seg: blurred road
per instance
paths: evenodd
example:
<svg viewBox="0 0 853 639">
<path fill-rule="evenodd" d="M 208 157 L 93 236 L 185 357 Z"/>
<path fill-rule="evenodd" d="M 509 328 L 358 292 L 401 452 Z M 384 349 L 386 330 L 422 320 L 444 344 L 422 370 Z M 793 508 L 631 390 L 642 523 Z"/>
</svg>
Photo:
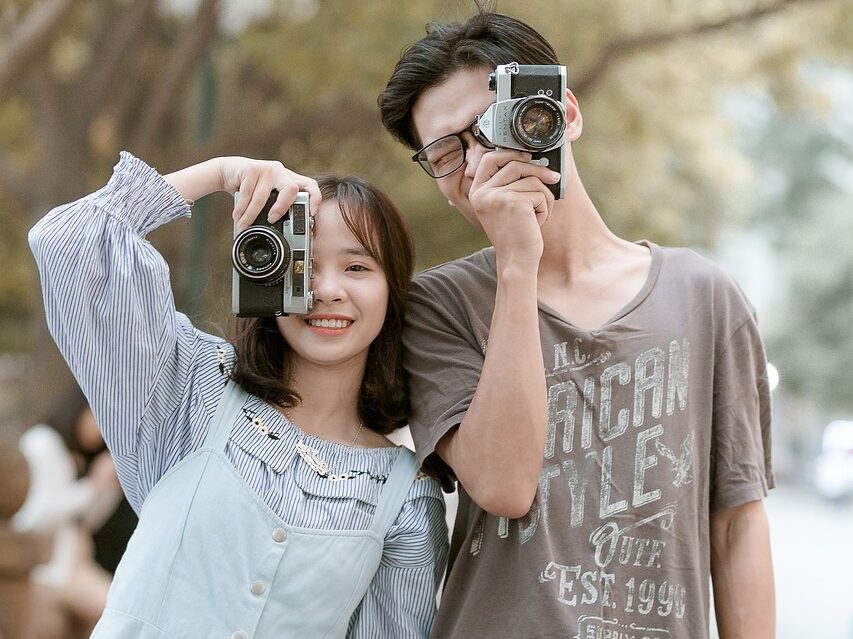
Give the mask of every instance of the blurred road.
<svg viewBox="0 0 853 639">
<path fill-rule="evenodd" d="M 833 505 L 821 500 L 816 494 L 804 488 L 782 485 L 771 491 L 766 503 L 771 529 L 771 539 L 777 588 L 777 639 L 853 639 L 853 503 Z"/>
<path fill-rule="evenodd" d="M 787 485 L 781 485 L 771 492 L 765 503 L 771 528 L 771 538 L 777 594 L 777 639 L 853 639 L 853 503 L 837 506 L 828 503 L 806 488 Z"/>
</svg>

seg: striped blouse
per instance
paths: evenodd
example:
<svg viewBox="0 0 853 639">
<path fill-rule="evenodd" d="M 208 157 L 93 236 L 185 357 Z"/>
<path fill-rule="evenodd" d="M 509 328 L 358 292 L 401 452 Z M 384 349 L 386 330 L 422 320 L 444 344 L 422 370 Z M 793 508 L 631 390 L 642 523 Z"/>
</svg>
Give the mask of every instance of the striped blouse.
<svg viewBox="0 0 853 639">
<path fill-rule="evenodd" d="M 176 312 L 166 262 L 144 237 L 149 231 L 176 218 L 190 215 L 189 205 L 154 169 L 124 151 L 107 186 L 83 198 L 50 211 L 30 232 L 29 241 L 40 270 L 48 327 L 90 402 L 115 462 L 120 481 L 131 504 L 138 513 L 148 493 L 169 469 L 202 445 L 234 358 L 234 348 L 222 338 L 197 330 L 185 315 Z M 274 512 L 291 525 L 325 529 L 368 529 L 381 489 L 398 451 L 394 448 L 360 448 L 326 441 L 302 432 L 271 405 L 253 396 L 234 421 L 226 453 L 238 472 Z M 418 477 L 387 536 L 379 570 L 350 624 L 350 637 L 427 637 L 435 612 L 435 594 L 443 572 L 448 547 L 443 498 L 435 481 Z M 319 475 L 296 450 L 299 441 L 313 449 L 333 473 L 349 471 L 350 479 L 334 481 Z"/>
</svg>

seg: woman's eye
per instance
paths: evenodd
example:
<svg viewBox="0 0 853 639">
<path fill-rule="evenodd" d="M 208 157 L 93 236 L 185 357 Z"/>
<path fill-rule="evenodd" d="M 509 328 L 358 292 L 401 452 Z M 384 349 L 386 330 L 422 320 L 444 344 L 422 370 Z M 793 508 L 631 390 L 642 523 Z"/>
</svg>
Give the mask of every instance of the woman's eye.
<svg viewBox="0 0 853 639">
<path fill-rule="evenodd" d="M 359 264 L 353 264 L 355 265 L 351 265 L 345 270 L 350 271 L 359 272 L 368 270 L 366 266 Z"/>
</svg>

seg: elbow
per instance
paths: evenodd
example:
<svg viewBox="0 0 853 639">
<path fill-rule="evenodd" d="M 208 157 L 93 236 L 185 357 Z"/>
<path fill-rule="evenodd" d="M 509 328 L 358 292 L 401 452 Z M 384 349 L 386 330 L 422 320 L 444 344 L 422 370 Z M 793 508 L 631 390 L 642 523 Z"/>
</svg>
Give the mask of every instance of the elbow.
<svg viewBox="0 0 853 639">
<path fill-rule="evenodd" d="M 36 258 L 38 258 L 42 244 L 44 235 L 43 230 L 43 219 L 29 230 L 28 235 L 28 243 L 31 251 Z"/>
<path fill-rule="evenodd" d="M 29 230 L 27 238 L 30 249 L 32 253 L 38 262 L 46 249 L 49 251 L 49 243 L 51 237 L 57 237 L 56 233 L 51 231 L 52 227 L 55 226 L 52 222 L 55 217 L 54 213 L 59 209 L 54 209 L 42 218 Z"/>
<path fill-rule="evenodd" d="M 538 486 L 538 482 L 513 481 L 507 482 L 505 478 L 499 479 L 497 483 L 489 482 L 490 485 L 482 485 L 466 489 L 471 497 L 483 510 L 495 516 L 516 519 L 523 517 L 529 512 L 534 502 Z"/>
</svg>

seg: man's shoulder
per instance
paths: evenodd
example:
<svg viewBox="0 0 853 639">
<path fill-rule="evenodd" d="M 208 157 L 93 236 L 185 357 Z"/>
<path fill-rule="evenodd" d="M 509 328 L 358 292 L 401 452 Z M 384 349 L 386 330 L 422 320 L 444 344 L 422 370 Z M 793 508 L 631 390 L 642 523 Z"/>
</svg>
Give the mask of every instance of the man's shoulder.
<svg viewBox="0 0 853 639">
<path fill-rule="evenodd" d="M 682 247 L 659 247 L 662 257 L 661 279 L 666 287 L 684 291 L 691 296 L 704 296 L 716 313 L 734 311 L 738 315 L 746 316 L 754 314 L 754 309 L 739 285 L 731 275 L 719 264 L 695 250 Z"/>
<path fill-rule="evenodd" d="M 455 259 L 423 270 L 413 278 L 411 290 L 413 295 L 447 293 L 465 294 L 474 291 L 480 292 L 494 288 L 496 280 L 495 272 L 494 251 L 493 247 L 487 247 L 467 256 Z"/>
<path fill-rule="evenodd" d="M 694 287 L 697 286 L 711 290 L 721 290 L 736 289 L 737 285 L 724 268 L 711 259 L 690 248 L 661 246 L 656 248 L 661 252 L 662 257 L 663 271 L 666 277 L 679 281 Z"/>
</svg>

